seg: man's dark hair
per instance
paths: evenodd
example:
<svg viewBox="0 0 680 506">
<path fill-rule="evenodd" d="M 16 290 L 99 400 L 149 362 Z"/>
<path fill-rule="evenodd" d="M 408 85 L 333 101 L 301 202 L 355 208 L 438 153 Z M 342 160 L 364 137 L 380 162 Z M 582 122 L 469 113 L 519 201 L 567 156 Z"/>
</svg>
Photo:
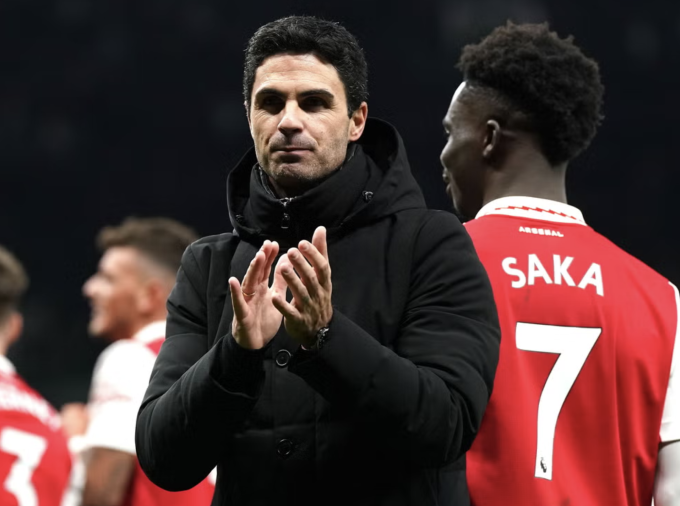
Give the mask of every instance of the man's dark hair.
<svg viewBox="0 0 680 506">
<path fill-rule="evenodd" d="M 250 109 L 252 91 L 257 69 L 266 58 L 279 54 L 303 54 L 312 53 L 325 62 L 335 67 L 343 84 L 347 98 L 349 116 L 358 109 L 362 102 L 366 101 L 368 96 L 368 74 L 367 65 L 363 51 L 355 37 L 346 29 L 338 23 L 319 19 L 311 16 L 290 16 L 269 23 L 259 28 L 249 41 L 246 50 L 243 84 L 244 98 Z"/>
<path fill-rule="evenodd" d="M 554 165 L 573 159 L 589 145 L 602 119 L 601 111 L 604 88 L 601 82 L 598 65 L 593 59 L 586 57 L 574 43 L 572 35 L 563 39 L 549 29 L 548 24 L 514 24 L 510 21 L 504 26 L 498 27 L 478 44 L 464 47 L 458 66 L 471 87 L 478 86 L 500 95 L 500 100 L 528 116 L 530 126 L 537 136 L 544 154 L 550 163 Z"/>
<path fill-rule="evenodd" d="M 187 247 L 198 238 L 196 233 L 190 228 L 172 219 L 159 217 L 153 218 L 141 218 L 131 217 L 124 220 L 120 226 L 107 226 L 99 232 L 96 241 L 98 248 L 103 252 L 112 247 L 131 247 L 137 249 L 157 264 L 176 274 L 180 265 L 182 256 Z"/>
<path fill-rule="evenodd" d="M 0 324 L 4 323 L 11 312 L 17 309 L 23 295 L 28 287 L 28 278 L 23 267 L 17 258 L 5 248 L 0 245 Z"/>
</svg>

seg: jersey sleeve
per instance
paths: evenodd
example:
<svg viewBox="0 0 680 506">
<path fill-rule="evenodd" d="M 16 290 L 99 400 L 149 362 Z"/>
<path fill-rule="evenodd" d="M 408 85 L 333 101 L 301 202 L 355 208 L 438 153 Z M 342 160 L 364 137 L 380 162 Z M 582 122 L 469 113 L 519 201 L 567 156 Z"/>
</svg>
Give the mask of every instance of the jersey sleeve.
<svg viewBox="0 0 680 506">
<path fill-rule="evenodd" d="M 153 353 L 140 343 L 129 341 L 121 341 L 111 345 L 99 358 L 94 371 L 89 403 L 90 421 L 86 436 L 86 449 L 91 449 L 96 447 L 107 448 L 135 454 L 135 428 L 137 413 L 143 398 L 155 360 Z"/>
<path fill-rule="evenodd" d="M 671 283 L 675 295 L 677 327 L 671 366 L 671 370 L 662 419 L 660 437 L 662 443 L 680 440 L 680 296 L 677 288 Z"/>
</svg>

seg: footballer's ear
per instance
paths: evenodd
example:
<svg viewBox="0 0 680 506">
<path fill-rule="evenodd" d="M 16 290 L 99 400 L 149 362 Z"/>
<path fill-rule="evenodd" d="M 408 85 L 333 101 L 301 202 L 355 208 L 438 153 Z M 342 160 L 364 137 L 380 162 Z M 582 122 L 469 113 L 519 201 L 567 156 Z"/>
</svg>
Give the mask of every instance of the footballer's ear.
<svg viewBox="0 0 680 506">
<path fill-rule="evenodd" d="M 494 119 L 489 119 L 485 125 L 485 135 L 482 155 L 484 159 L 488 160 L 494 157 L 499 153 L 502 133 L 500 123 Z"/>
<path fill-rule="evenodd" d="M 156 313 L 161 306 L 164 307 L 168 295 L 163 283 L 158 279 L 153 277 L 146 280 L 141 290 L 137 291 L 137 309 L 139 313 L 148 316 Z"/>
<path fill-rule="evenodd" d="M 5 345 L 7 347 L 11 345 L 18 340 L 23 330 L 23 316 L 17 311 L 13 311 L 6 320 L 4 324 L 0 328 L 0 339 Z"/>
</svg>

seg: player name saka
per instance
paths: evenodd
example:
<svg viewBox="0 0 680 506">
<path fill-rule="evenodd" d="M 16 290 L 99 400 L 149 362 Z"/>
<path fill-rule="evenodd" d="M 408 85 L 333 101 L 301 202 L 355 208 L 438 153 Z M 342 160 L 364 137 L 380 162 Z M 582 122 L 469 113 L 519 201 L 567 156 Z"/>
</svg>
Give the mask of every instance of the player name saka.
<svg viewBox="0 0 680 506">
<path fill-rule="evenodd" d="M 509 257 L 502 259 L 502 267 L 505 273 L 513 278 L 511 284 L 512 288 L 521 288 L 527 285 L 534 285 L 539 278 L 545 284 L 563 285 L 585 289 L 592 286 L 599 297 L 604 294 L 601 266 L 593 262 L 577 283 L 573 279 L 569 269 L 575 257 L 566 256 L 563 260 L 560 255 L 553 255 L 552 262 L 545 264 L 552 270 L 550 274 L 536 254 L 529 254 L 526 264 L 519 265 L 517 258 Z"/>
</svg>

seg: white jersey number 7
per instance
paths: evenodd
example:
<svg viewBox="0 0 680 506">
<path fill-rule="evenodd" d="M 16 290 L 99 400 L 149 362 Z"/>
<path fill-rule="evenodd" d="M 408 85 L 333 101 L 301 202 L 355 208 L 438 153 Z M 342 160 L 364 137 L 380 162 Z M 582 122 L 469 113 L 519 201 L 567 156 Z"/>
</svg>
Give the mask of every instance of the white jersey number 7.
<svg viewBox="0 0 680 506">
<path fill-rule="evenodd" d="M 602 328 L 591 328 L 545 325 L 518 322 L 516 328 L 516 345 L 519 350 L 557 354 L 559 356 L 544 386 L 538 404 L 537 427 L 537 446 L 535 466 L 535 477 L 552 480 L 553 472 L 553 452 L 555 432 L 558 418 L 563 405 L 584 364 L 601 333 Z"/>
</svg>

